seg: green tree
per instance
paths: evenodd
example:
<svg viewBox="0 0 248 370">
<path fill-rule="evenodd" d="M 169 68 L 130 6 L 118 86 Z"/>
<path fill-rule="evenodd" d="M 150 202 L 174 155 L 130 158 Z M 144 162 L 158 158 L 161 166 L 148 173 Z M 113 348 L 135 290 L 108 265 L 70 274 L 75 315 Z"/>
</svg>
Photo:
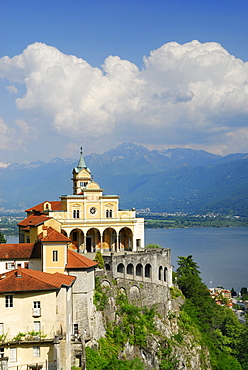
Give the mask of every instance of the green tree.
<svg viewBox="0 0 248 370">
<path fill-rule="evenodd" d="M 98 263 L 98 268 L 103 269 L 104 267 L 104 260 L 102 254 L 100 250 L 99 249 L 96 253 L 94 261 Z"/>
<path fill-rule="evenodd" d="M 4 243 L 2 244 L 6 243 L 6 240 L 1 232 L 0 233 L 0 244 L 1 244 Z"/>
<path fill-rule="evenodd" d="M 203 341 L 210 351 L 212 369 L 217 370 L 241 370 L 241 366 L 239 362 L 239 356 L 242 356 L 239 349 L 240 345 L 240 335 L 242 327 L 234 313 L 227 307 L 218 306 L 210 296 L 209 292 L 205 284 L 201 280 L 198 266 L 193 260 L 191 255 L 187 257 L 179 257 L 177 273 L 178 279 L 178 284 L 187 299 L 183 307 L 183 309 L 191 319 L 193 323 L 197 326 L 201 333 Z"/>
<path fill-rule="evenodd" d="M 244 294 L 247 294 L 247 287 L 242 287 L 240 293 L 242 297 Z"/>
</svg>

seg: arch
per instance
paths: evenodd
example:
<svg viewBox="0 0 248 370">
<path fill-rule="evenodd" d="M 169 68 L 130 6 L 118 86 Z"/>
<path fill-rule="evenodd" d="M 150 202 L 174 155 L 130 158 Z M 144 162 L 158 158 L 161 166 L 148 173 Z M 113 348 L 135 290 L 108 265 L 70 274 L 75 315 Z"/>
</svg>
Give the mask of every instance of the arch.
<svg viewBox="0 0 248 370">
<path fill-rule="evenodd" d="M 119 289 L 119 293 L 125 295 L 127 295 L 126 290 L 124 287 L 120 287 Z"/>
<path fill-rule="evenodd" d="M 166 266 L 164 269 L 164 280 L 166 283 L 168 275 L 168 270 Z"/>
<path fill-rule="evenodd" d="M 143 268 L 142 264 L 138 263 L 140 264 L 137 264 L 136 269 L 136 276 L 142 276 L 143 274 Z"/>
<path fill-rule="evenodd" d="M 86 250 L 89 252 L 93 252 L 97 250 L 97 249 L 101 249 L 101 241 L 100 234 L 99 230 L 95 228 L 92 228 L 88 230 L 86 234 Z"/>
<path fill-rule="evenodd" d="M 130 296 L 131 300 L 135 300 L 136 301 L 140 299 L 140 290 L 138 286 L 134 285 L 135 286 L 131 286 L 130 291 Z"/>
<path fill-rule="evenodd" d="M 62 234 L 67 237 L 67 232 L 65 230 L 61 229 L 61 234 Z"/>
<path fill-rule="evenodd" d="M 131 264 L 130 262 L 127 266 L 127 274 L 132 275 L 133 275 L 134 269 L 132 262 Z"/>
<path fill-rule="evenodd" d="M 116 230 L 110 227 L 108 228 L 106 228 L 103 233 L 103 248 L 112 251 L 117 251 L 117 235 Z"/>
<path fill-rule="evenodd" d="M 111 269 L 111 268 L 110 264 L 106 263 L 105 262 L 105 267 L 106 271 L 110 271 Z"/>
<path fill-rule="evenodd" d="M 159 268 L 159 277 L 158 275 L 159 280 L 162 280 L 163 268 L 161 265 Z"/>
<path fill-rule="evenodd" d="M 133 234 L 131 229 L 127 227 L 125 227 L 121 229 L 119 234 L 120 238 L 120 249 L 128 250 L 132 250 L 133 248 Z"/>
<path fill-rule="evenodd" d="M 151 265 L 150 264 L 146 264 L 145 269 L 145 277 L 150 278 L 151 278 Z"/>
<path fill-rule="evenodd" d="M 103 280 L 101 283 L 101 287 L 104 288 L 110 288 L 111 286 L 110 282 L 107 280 Z"/>
<path fill-rule="evenodd" d="M 117 268 L 117 272 L 122 273 L 124 273 L 124 265 L 125 264 L 122 263 L 118 264 Z"/>
<path fill-rule="evenodd" d="M 73 245 L 72 248 L 73 249 L 77 249 L 78 252 L 83 249 L 84 235 L 83 231 L 77 228 L 71 230 L 69 237 Z M 74 248 L 73 247 L 74 245 Z"/>
</svg>

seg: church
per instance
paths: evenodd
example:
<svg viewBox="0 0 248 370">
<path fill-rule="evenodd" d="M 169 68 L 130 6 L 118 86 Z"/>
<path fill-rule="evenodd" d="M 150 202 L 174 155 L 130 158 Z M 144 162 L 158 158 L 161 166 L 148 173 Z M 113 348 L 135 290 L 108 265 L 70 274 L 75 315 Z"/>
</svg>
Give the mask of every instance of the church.
<svg viewBox="0 0 248 370">
<path fill-rule="evenodd" d="M 93 260 L 95 252 L 100 250 L 104 256 L 112 259 L 104 263 L 107 271 L 113 263 L 113 255 L 120 256 L 129 253 L 131 258 L 134 252 L 144 251 L 144 219 L 136 217 L 135 210 L 119 210 L 119 199 L 118 195 L 104 195 L 98 183 L 94 181 L 90 169 L 86 166 L 81 149 L 79 161 L 72 173 L 73 195 L 62 195 L 59 201 L 45 201 L 26 210 L 28 216 L 19 223 L 19 244 L 0 244 L 0 367 L 6 369 L 10 366 L 56 370 L 61 369 L 69 369 L 73 365 L 82 366 L 84 359 L 84 351 L 81 344 L 93 338 L 95 310 L 94 302 L 95 277 L 97 265 Z M 158 275 L 144 267 L 145 275 L 142 279 L 152 281 Z M 120 269 L 123 261 L 113 268 L 121 280 L 126 273 Z M 130 273 L 130 263 L 127 269 L 127 278 L 134 278 Z M 141 278 L 141 267 L 138 268 L 137 278 Z M 150 259 L 146 264 L 149 268 Z"/>
<path fill-rule="evenodd" d="M 59 201 L 45 201 L 37 205 L 26 210 L 27 216 L 24 220 L 19 223 L 19 243 L 33 243 L 39 239 L 39 234 L 49 227 L 51 227 L 63 235 L 71 240 L 69 248 L 82 254 L 99 250 L 102 252 L 138 251 L 144 249 L 144 219 L 136 217 L 135 209 L 129 210 L 119 210 L 119 197 L 116 195 L 105 195 L 98 183 L 94 181 L 90 169 L 86 166 L 81 149 L 80 156 L 77 167 L 74 168 L 72 173 L 73 189 L 73 195 L 62 195 Z"/>
</svg>

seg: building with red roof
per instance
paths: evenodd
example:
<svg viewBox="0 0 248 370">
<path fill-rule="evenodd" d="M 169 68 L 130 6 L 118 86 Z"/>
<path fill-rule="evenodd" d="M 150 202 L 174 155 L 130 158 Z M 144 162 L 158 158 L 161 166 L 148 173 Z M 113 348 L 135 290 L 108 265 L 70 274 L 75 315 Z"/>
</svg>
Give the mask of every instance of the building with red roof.
<svg viewBox="0 0 248 370">
<path fill-rule="evenodd" d="M 76 277 L 58 273 L 51 274 L 25 268 L 19 268 L 0 275 L 0 327 L 2 338 L 2 342 L 0 348 L 0 354 L 4 361 L 8 361 L 8 366 L 24 366 L 31 368 L 33 364 L 39 363 L 44 369 L 47 366 L 52 369 L 71 369 L 71 364 L 70 358 L 71 350 L 71 343 L 69 335 L 71 332 L 71 322 L 67 319 L 72 317 L 72 305 L 69 304 L 72 293 L 72 288 L 75 281 Z M 60 356 L 58 359 L 58 349 L 69 356 Z"/>
</svg>

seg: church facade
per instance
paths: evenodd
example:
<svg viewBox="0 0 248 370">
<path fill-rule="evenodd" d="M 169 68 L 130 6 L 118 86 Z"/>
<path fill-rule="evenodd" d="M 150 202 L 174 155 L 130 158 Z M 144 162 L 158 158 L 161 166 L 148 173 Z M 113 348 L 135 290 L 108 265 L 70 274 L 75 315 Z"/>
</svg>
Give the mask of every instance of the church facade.
<svg viewBox="0 0 248 370">
<path fill-rule="evenodd" d="M 104 195 L 103 191 L 97 182 L 94 181 L 90 170 L 86 165 L 81 151 L 80 158 L 77 166 L 73 170 L 72 176 L 73 186 L 73 195 L 62 195 L 59 201 L 46 201 L 27 210 L 27 218 L 19 223 L 19 242 L 25 243 L 34 242 L 37 240 L 40 233 L 47 227 L 51 227 L 64 235 L 71 240 L 70 248 L 80 253 L 95 252 L 100 249 L 103 253 L 107 251 L 117 252 L 126 250 L 131 251 L 138 251 L 144 249 L 144 219 L 136 217 L 135 209 L 123 211 L 119 209 L 119 197 L 116 195 Z"/>
</svg>

